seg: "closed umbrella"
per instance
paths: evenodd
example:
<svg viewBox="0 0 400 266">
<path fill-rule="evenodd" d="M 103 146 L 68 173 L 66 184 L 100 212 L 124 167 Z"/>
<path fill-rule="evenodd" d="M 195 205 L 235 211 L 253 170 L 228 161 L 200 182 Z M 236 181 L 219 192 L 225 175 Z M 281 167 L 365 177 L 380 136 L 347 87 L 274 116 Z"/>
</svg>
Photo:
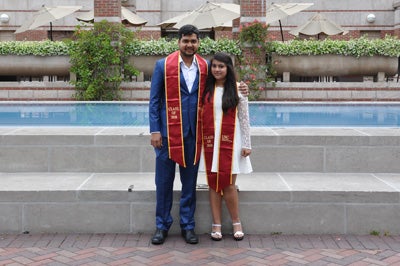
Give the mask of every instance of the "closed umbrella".
<svg viewBox="0 0 400 266">
<path fill-rule="evenodd" d="M 349 31 L 347 31 L 332 21 L 326 18 L 319 13 L 317 13 L 312 17 L 304 24 L 289 32 L 291 34 L 297 36 L 300 34 L 308 35 L 309 36 L 318 35 L 322 33 L 328 35 L 346 34 Z"/>
<path fill-rule="evenodd" d="M 15 33 L 20 33 L 28 30 L 32 30 L 46 24 L 50 23 L 50 38 L 52 41 L 52 22 L 62 18 L 71 14 L 82 8 L 82 6 L 63 6 L 49 7 L 43 6 L 39 11 L 35 13 L 33 17 L 25 22 L 22 26 L 15 31 Z"/>
<path fill-rule="evenodd" d="M 178 16 L 173 17 L 158 24 L 157 25 L 161 27 L 163 29 L 170 28 L 172 27 L 179 21 L 190 14 L 190 12 L 186 12 L 186 13 L 178 15 Z"/>
<path fill-rule="evenodd" d="M 139 26 L 143 25 L 147 23 L 147 20 L 130 11 L 130 10 L 124 7 L 121 7 L 121 19 L 122 21 L 126 21 L 131 24 L 135 26 Z"/>
<path fill-rule="evenodd" d="M 147 22 L 146 20 L 134 13 L 128 9 L 122 6 L 121 7 L 121 20 L 129 23 L 135 26 L 140 26 L 146 24 Z M 83 13 L 77 17 L 78 20 L 86 22 L 93 22 L 94 20 L 94 12 L 92 9 L 91 11 Z"/>
<path fill-rule="evenodd" d="M 191 13 L 189 12 L 174 17 L 157 24 L 157 26 L 160 26 L 162 30 L 163 29 L 173 28 L 175 24 L 183 18 L 187 16 Z M 228 21 L 226 22 L 211 28 L 215 29 L 223 30 L 228 28 L 232 28 L 232 21 Z"/>
<path fill-rule="evenodd" d="M 214 3 L 207 1 L 207 2 L 189 13 L 178 21 L 174 26 L 174 28 L 179 28 L 187 24 L 191 24 L 195 26 L 199 29 L 213 28 L 218 27 L 222 25 L 227 22 L 240 17 L 240 5 L 228 3 Z"/>
<path fill-rule="evenodd" d="M 266 11 L 266 23 L 268 24 L 277 21 L 279 21 L 280 30 L 282 39 L 282 41 L 284 40 L 281 22 L 281 20 L 289 16 L 297 13 L 308 8 L 314 4 L 312 3 L 289 3 L 275 4 L 273 3 Z"/>
</svg>

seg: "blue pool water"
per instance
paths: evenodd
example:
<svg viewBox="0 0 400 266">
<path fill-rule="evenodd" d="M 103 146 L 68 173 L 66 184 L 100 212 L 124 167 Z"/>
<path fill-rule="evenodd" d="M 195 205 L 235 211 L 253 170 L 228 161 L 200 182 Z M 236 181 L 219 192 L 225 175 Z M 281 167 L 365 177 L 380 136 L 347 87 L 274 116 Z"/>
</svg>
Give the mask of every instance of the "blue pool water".
<svg viewBox="0 0 400 266">
<path fill-rule="evenodd" d="M 0 107 L 0 126 L 148 126 L 148 105 L 144 102 L 36 102 L 1 102 Z M 322 127 L 326 126 L 335 127 L 400 127 L 400 104 L 390 103 L 362 104 L 358 103 L 344 104 L 322 103 L 279 103 L 251 102 L 250 107 L 250 121 L 252 127 L 278 127 L 282 126 L 289 127 L 311 126 Z"/>
</svg>

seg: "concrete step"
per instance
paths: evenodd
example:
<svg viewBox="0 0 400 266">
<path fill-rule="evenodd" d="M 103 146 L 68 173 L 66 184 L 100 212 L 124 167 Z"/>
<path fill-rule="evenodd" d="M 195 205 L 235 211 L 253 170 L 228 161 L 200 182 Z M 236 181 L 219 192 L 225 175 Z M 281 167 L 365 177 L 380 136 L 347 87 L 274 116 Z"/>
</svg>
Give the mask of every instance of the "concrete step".
<svg viewBox="0 0 400 266">
<path fill-rule="evenodd" d="M 239 176 L 237 183 L 239 190 L 241 219 L 246 233 L 257 234 L 283 233 L 288 234 L 367 234 L 373 231 L 386 232 L 392 234 L 400 234 L 400 173 L 333 173 L 311 172 L 258 172 Z M 129 172 L 119 173 L 59 172 L 33 172 L 11 173 L 1 172 L 0 177 L 0 233 L 40 232 L 87 233 L 152 233 L 155 227 L 154 217 L 155 213 L 155 195 L 154 172 L 138 173 Z M 209 233 L 211 221 L 205 175 L 200 172 L 198 180 L 196 219 L 196 232 L 201 233 Z M 180 185 L 178 175 L 176 179 L 173 212 L 174 222 L 171 232 L 177 233 L 179 229 L 178 206 Z M 227 233 L 231 231 L 229 216 L 224 206 L 224 216 L 223 231 Z"/>
<path fill-rule="evenodd" d="M 131 172 L 154 172 L 155 157 L 153 148 L 150 144 L 149 127 L 0 127 L 0 172 L 92 172 L 96 173 Z M 251 127 L 252 151 L 251 159 L 253 168 L 256 172 L 299 172 L 378 173 L 400 173 L 400 128 L 380 128 L 346 127 L 342 128 L 320 127 L 300 128 L 296 127 L 277 128 Z"/>
</svg>

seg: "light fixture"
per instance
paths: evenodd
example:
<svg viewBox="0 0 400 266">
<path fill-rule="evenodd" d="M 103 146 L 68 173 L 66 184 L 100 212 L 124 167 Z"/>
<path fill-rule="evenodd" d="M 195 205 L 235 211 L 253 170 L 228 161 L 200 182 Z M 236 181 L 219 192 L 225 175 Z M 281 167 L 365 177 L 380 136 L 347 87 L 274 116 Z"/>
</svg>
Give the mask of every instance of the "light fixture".
<svg viewBox="0 0 400 266">
<path fill-rule="evenodd" d="M 9 16 L 8 15 L 3 13 L 3 14 L 0 15 L 0 19 L 1 23 L 8 23 L 9 21 Z"/>
<path fill-rule="evenodd" d="M 374 23 L 376 19 L 376 16 L 375 15 L 371 13 L 372 14 L 368 14 L 366 18 L 367 22 L 370 23 Z"/>
</svg>

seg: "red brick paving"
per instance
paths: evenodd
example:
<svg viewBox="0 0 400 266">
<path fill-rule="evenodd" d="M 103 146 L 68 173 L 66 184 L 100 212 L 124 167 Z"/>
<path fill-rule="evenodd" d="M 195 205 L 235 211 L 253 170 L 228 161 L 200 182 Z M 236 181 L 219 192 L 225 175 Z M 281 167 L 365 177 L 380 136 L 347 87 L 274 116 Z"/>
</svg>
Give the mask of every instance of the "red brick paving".
<svg viewBox="0 0 400 266">
<path fill-rule="evenodd" d="M 71 265 L 97 266 L 104 265 L 175 265 L 209 265 L 213 266 L 226 265 L 234 266 L 245 265 L 285 265 L 289 266 L 306 265 L 316 266 L 323 265 L 347 265 L 351 266 L 368 265 L 400 265 L 400 236 L 376 236 L 368 235 L 364 236 L 346 235 L 246 235 L 245 240 L 237 242 L 227 235 L 221 242 L 211 241 L 207 235 L 200 236 L 200 243 L 196 245 L 187 245 L 179 235 L 170 235 L 164 244 L 159 246 L 153 246 L 150 242 L 151 235 L 145 234 L 1 234 L 0 239 L 0 265 L 18 266 L 23 265 L 48 265 L 52 266 Z"/>
</svg>

